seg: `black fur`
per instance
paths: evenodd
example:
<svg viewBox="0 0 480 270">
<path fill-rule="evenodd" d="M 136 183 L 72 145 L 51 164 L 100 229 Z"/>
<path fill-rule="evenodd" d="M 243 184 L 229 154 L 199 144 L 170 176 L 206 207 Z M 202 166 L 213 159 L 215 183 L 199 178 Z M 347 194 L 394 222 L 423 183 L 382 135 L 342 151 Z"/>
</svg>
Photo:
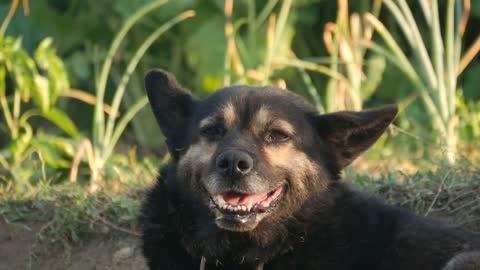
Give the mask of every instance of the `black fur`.
<svg viewBox="0 0 480 270">
<path fill-rule="evenodd" d="M 381 135 L 396 113 L 396 108 L 391 107 L 359 113 L 345 112 L 327 115 L 318 115 L 313 108 L 299 97 L 288 92 L 269 88 L 235 87 L 223 90 L 202 101 L 195 100 L 177 84 L 173 76 L 161 70 L 155 70 L 146 76 L 146 88 L 160 127 L 166 136 L 172 156 L 172 161 L 162 169 L 157 183 L 148 194 L 140 218 L 142 232 L 143 252 L 151 270 L 170 269 L 199 269 L 203 256 L 206 260 L 205 269 L 255 269 L 263 264 L 263 269 L 380 270 L 441 270 L 450 262 L 446 269 L 480 269 L 463 267 L 467 265 L 480 266 L 480 235 L 414 215 L 405 210 L 390 206 L 377 199 L 351 189 L 339 180 L 340 170 L 367 148 Z M 197 198 L 202 191 L 191 191 L 185 188 L 185 179 L 180 178 L 177 171 L 178 161 L 189 147 L 198 141 L 194 124 L 223 104 L 227 100 L 240 103 L 242 119 L 249 118 L 262 103 L 281 109 L 276 114 L 291 121 L 302 134 L 296 134 L 295 146 L 322 169 L 321 177 L 309 181 L 326 181 L 329 187 L 324 190 L 312 188 L 310 196 L 295 209 L 289 217 L 271 221 L 268 216 L 253 231 L 239 232 L 224 230 L 217 227 L 212 212 Z M 459 253 L 459 260 L 451 260 Z"/>
</svg>

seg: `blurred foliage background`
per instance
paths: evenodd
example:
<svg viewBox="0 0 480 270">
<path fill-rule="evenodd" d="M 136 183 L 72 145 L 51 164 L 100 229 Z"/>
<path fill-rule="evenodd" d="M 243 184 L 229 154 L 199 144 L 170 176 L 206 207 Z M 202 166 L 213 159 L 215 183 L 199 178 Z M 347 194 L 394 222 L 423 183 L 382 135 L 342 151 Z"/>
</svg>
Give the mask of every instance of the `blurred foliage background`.
<svg viewBox="0 0 480 270">
<path fill-rule="evenodd" d="M 0 98 L 3 102 L 0 123 L 0 193 L 12 189 L 24 192 L 41 183 L 74 182 L 90 183 L 97 180 L 139 175 L 133 164 L 154 170 L 159 160 L 142 159 L 152 153 L 162 160 L 164 155 L 163 140 L 152 114 L 144 105 L 143 75 L 150 68 L 161 67 L 170 71 L 197 96 L 204 96 L 224 86 L 238 83 L 256 85 L 273 84 L 307 97 L 322 113 L 346 109 L 357 110 L 390 103 L 400 104 L 401 112 L 392 130 L 365 156 L 375 164 L 382 160 L 390 160 L 395 168 L 429 166 L 419 160 L 447 159 L 450 164 L 462 158 L 478 165 L 480 134 L 480 63 L 477 53 L 480 49 L 480 1 L 456 0 L 435 1 L 375 0 L 370 1 L 284 0 L 255 1 L 251 0 L 178 0 L 174 1 L 132 0 L 103 1 L 95 0 L 0 0 L 0 17 L 3 21 L 0 50 Z M 118 95 L 118 112 L 114 100 L 122 84 L 126 89 Z M 102 88 L 102 77 L 105 99 L 97 94 Z M 151 36 L 162 27 L 166 28 L 157 36 Z M 112 122 L 109 138 L 108 121 Z"/>
</svg>

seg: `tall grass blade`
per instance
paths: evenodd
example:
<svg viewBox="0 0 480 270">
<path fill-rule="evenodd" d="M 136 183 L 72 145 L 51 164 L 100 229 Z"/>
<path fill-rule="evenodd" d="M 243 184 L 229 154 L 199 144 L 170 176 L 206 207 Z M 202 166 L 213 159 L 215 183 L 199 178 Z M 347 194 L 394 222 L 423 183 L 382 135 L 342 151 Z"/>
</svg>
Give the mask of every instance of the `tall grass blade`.
<svg viewBox="0 0 480 270">
<path fill-rule="evenodd" d="M 345 78 L 342 74 L 330 69 L 329 67 L 322 65 L 305 61 L 298 59 L 274 59 L 273 63 L 279 65 L 287 66 L 291 67 L 300 68 L 313 71 L 329 76 L 329 77 L 340 81 L 344 83 L 349 87 L 351 88 L 352 87 L 350 83 L 347 78 Z"/>
<path fill-rule="evenodd" d="M 103 65 L 101 71 L 97 84 L 97 100 L 94 115 L 93 132 L 94 148 L 104 136 L 104 131 L 105 127 L 104 122 L 104 115 L 102 109 L 102 103 L 104 102 L 104 98 L 107 82 L 114 56 L 116 53 L 121 43 L 128 32 L 138 20 L 148 13 L 168 2 L 168 0 L 157 0 L 145 6 L 133 14 L 126 22 L 116 35 L 110 47 Z"/>
<path fill-rule="evenodd" d="M 255 30 L 259 30 L 258 29 L 267 19 L 272 12 L 278 2 L 278 0 L 269 0 L 262 10 L 259 14 L 255 22 Z"/>
<path fill-rule="evenodd" d="M 444 54 L 443 41 L 442 36 L 440 30 L 440 24 L 438 8 L 438 0 L 431 0 L 431 32 L 432 54 L 433 61 L 435 69 L 436 76 L 438 97 L 439 101 L 439 110 L 443 119 L 446 123 L 451 114 L 450 107 L 448 103 L 451 97 L 448 97 L 447 90 L 445 84 L 444 76 L 450 76 L 445 74 L 444 59 Z M 445 56 L 448 58 L 448 54 Z M 447 40 L 448 43 L 448 37 Z"/>
<path fill-rule="evenodd" d="M 467 66 L 472 62 L 475 57 L 480 51 L 480 35 L 479 35 L 474 42 L 462 57 L 456 70 L 456 74 L 457 76 L 461 75 Z"/>
<path fill-rule="evenodd" d="M 455 0 L 448 0 L 447 4 L 446 17 L 446 35 L 445 39 L 446 49 L 446 56 L 445 54 L 446 62 L 446 75 L 445 73 L 446 80 L 449 90 L 449 98 L 450 104 L 448 104 L 448 109 L 452 109 L 452 114 L 454 113 L 455 107 L 455 103 L 456 95 L 455 97 L 456 83 L 456 63 L 455 34 Z"/>
<path fill-rule="evenodd" d="M 410 30 L 413 34 L 413 50 L 416 55 L 418 55 L 419 61 L 428 79 L 427 82 L 433 90 L 438 86 L 433 66 L 424 42 L 420 33 L 419 28 L 407 3 L 405 0 L 398 0 L 400 8 L 403 12 L 405 16 L 406 20 L 409 25 Z"/>
<path fill-rule="evenodd" d="M 119 139 L 121 135 L 127 126 L 127 125 L 139 111 L 143 108 L 148 104 L 148 100 L 147 96 L 144 96 L 134 104 L 124 115 L 119 121 L 116 126 L 109 144 L 106 146 L 105 150 L 102 154 L 102 159 L 106 161 L 111 155 L 113 151 L 115 146 Z"/>
<path fill-rule="evenodd" d="M 322 102 L 317 90 L 314 85 L 309 75 L 305 70 L 306 69 L 298 68 L 298 70 L 302 79 L 306 86 L 308 92 L 311 97 L 312 98 L 316 108 L 320 113 L 325 113 L 325 110 L 322 104 Z"/>
<path fill-rule="evenodd" d="M 365 16 L 365 20 L 369 23 L 372 24 L 375 29 L 380 35 L 386 44 L 393 54 L 398 60 L 399 66 L 403 72 L 407 75 L 414 85 L 415 86 L 415 90 L 419 92 L 426 107 L 434 123 L 441 131 L 445 133 L 446 129 L 445 125 L 440 116 L 438 109 L 429 94 L 428 89 L 423 82 L 402 50 L 391 34 L 378 19 L 368 12 Z"/>
<path fill-rule="evenodd" d="M 143 56 L 147 50 L 153 43 L 156 40 L 164 33 L 172 27 L 177 24 L 191 17 L 195 14 L 193 10 L 188 10 L 178 15 L 162 25 L 145 39 L 145 40 L 138 49 L 130 61 L 125 71 L 122 76 L 119 84 L 115 92 L 112 104 L 112 109 L 111 113 L 108 118 L 105 135 L 103 139 L 103 146 L 107 146 L 110 142 L 112 133 L 114 128 L 116 115 L 118 114 L 122 98 L 124 94 L 127 83 L 128 84 L 130 77 L 134 71 L 138 64 L 140 60 Z"/>
</svg>

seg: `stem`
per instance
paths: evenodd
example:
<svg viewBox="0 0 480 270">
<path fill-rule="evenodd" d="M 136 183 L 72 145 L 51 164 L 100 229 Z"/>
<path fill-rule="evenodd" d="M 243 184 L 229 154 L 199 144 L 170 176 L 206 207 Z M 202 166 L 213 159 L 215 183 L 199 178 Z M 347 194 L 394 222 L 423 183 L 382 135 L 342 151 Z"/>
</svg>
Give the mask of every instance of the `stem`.
<svg viewBox="0 0 480 270">
<path fill-rule="evenodd" d="M 460 62 L 457 68 L 456 73 L 457 76 L 460 76 L 468 65 L 472 62 L 475 57 L 480 51 L 480 35 L 479 35 L 471 46 L 466 52 L 460 61 Z"/>
<path fill-rule="evenodd" d="M 20 114 L 21 100 L 21 96 L 19 91 L 15 91 L 14 93 L 13 108 L 13 121 L 15 128 L 15 134 L 13 134 L 15 138 L 18 136 L 18 129 Z"/>
<path fill-rule="evenodd" d="M 122 98 L 124 94 L 126 86 L 133 72 L 137 66 L 140 60 L 143 56 L 148 48 L 152 45 L 154 41 L 176 24 L 182 21 L 191 17 L 195 14 L 193 10 L 188 10 L 178 15 L 169 21 L 165 23 L 155 31 L 147 37 L 147 38 L 141 45 L 129 63 L 127 67 L 115 92 L 112 104 L 112 110 L 109 116 L 105 134 L 103 142 L 103 146 L 106 147 L 111 142 L 111 138 L 115 123 L 115 116 L 118 114 Z"/>
<path fill-rule="evenodd" d="M 9 107 L 8 104 L 6 96 L 2 96 L 1 98 L 0 96 L 0 105 L 2 108 L 2 109 L 7 126 L 10 131 L 10 135 L 13 140 L 17 138 L 18 136 L 18 128 L 15 124 L 13 120 L 11 112 Z"/>
<path fill-rule="evenodd" d="M 430 59 L 423 40 L 420 34 L 419 29 L 417 25 L 409 7 L 405 0 L 399 0 L 399 4 L 401 9 L 402 9 L 405 16 L 406 20 L 410 27 L 410 30 L 413 34 L 414 46 L 413 51 L 416 53 L 425 72 L 428 80 L 426 81 L 431 85 L 431 89 L 436 89 L 438 86 L 437 82 L 432 63 Z"/>
<path fill-rule="evenodd" d="M 109 158 L 113 151 L 116 144 L 127 125 L 134 116 L 144 107 L 148 104 L 148 100 L 147 96 L 144 96 L 139 100 L 129 109 L 118 123 L 112 135 L 112 138 L 106 148 L 103 152 L 101 157 L 99 161 L 102 165 Z"/>
<path fill-rule="evenodd" d="M 445 41 L 446 45 L 446 69 L 445 79 L 448 87 L 449 97 L 450 102 L 447 106 L 451 109 L 450 116 L 452 118 L 455 111 L 455 103 L 456 95 L 455 97 L 456 79 L 457 75 L 456 74 L 457 65 L 455 51 L 455 8 L 453 0 L 449 0 L 447 3 L 446 24 L 446 37 Z"/>
<path fill-rule="evenodd" d="M 258 26 L 259 27 L 262 25 L 272 12 L 272 11 L 278 2 L 278 0 L 269 0 L 260 13 L 255 22 L 255 30 L 258 30 Z"/>
<path fill-rule="evenodd" d="M 440 24 L 438 10 L 438 0 L 431 0 L 431 39 L 433 51 L 433 57 L 435 69 L 437 83 L 437 90 L 439 98 L 439 109 L 443 119 L 446 122 L 448 122 L 451 115 L 448 103 L 452 97 L 447 98 L 447 90 L 445 84 L 444 76 L 449 76 L 444 73 L 444 61 L 443 57 L 444 51 L 442 38 L 440 30 Z M 450 58 L 447 54 L 446 59 Z M 448 71 L 451 72 L 450 68 Z"/>
<path fill-rule="evenodd" d="M 249 57 L 249 61 L 248 61 L 251 65 L 255 65 L 256 64 L 253 60 L 255 59 L 256 45 L 256 35 L 255 37 L 256 29 L 256 23 L 255 18 L 256 14 L 255 9 L 255 1 L 253 0 L 248 0 L 247 2 L 248 30 L 248 45 L 250 54 Z"/>
<path fill-rule="evenodd" d="M 284 33 L 286 23 L 288 18 L 292 3 L 292 0 L 284 0 L 284 1 L 281 7 L 277 22 L 276 23 L 275 33 L 274 37 L 275 37 L 273 45 L 274 46 L 273 50 L 275 51 L 277 49 L 278 45 L 283 33 Z"/>
<path fill-rule="evenodd" d="M 368 23 L 372 24 L 375 29 L 380 35 L 385 42 L 387 46 L 392 52 L 398 61 L 400 69 L 404 72 L 414 85 L 416 90 L 418 91 L 421 96 L 428 111 L 429 111 L 433 121 L 433 125 L 437 127 L 444 135 L 446 132 L 446 128 L 445 124 L 439 114 L 438 109 L 432 99 L 428 93 L 428 88 L 424 85 L 422 81 L 404 53 L 403 52 L 398 44 L 389 32 L 380 21 L 371 14 L 365 14 L 365 18 Z"/>
<path fill-rule="evenodd" d="M 19 4 L 19 0 L 13 0 L 12 5 L 11 5 L 8 13 L 7 16 L 2 23 L 1 27 L 0 28 L 0 38 L 3 38 L 6 30 L 12 19 L 17 9 Z"/>
<path fill-rule="evenodd" d="M 233 11 L 233 0 L 226 0 L 225 3 L 225 16 L 226 22 L 224 26 L 224 33 L 227 41 L 227 45 L 226 50 L 224 62 L 224 67 L 223 86 L 230 86 L 231 82 L 231 71 L 233 47 L 235 42 L 234 37 L 234 28 L 232 22 L 231 16 Z"/>
<path fill-rule="evenodd" d="M 270 70 L 274 48 L 274 42 L 276 33 L 275 30 L 276 18 L 275 14 L 272 14 L 269 19 L 268 27 L 267 29 L 266 46 L 266 50 L 264 64 L 264 72 L 262 84 L 267 84 L 270 76 Z"/>
<path fill-rule="evenodd" d="M 325 110 L 323 106 L 322 107 L 322 102 L 317 90 L 313 84 L 313 83 L 309 75 L 304 69 L 300 68 L 298 68 L 298 70 L 306 86 L 308 92 L 313 100 L 314 103 L 317 110 L 321 113 L 325 113 Z"/>
<path fill-rule="evenodd" d="M 95 108 L 93 129 L 94 131 L 93 133 L 94 145 L 97 145 L 99 141 L 104 138 L 104 115 L 102 110 L 108 77 L 112 64 L 113 58 L 117 51 L 121 43 L 128 32 L 139 19 L 156 8 L 166 3 L 169 0 L 159 0 L 151 3 L 139 10 L 130 17 L 120 30 L 113 41 L 110 47 L 106 58 L 101 71 L 99 79 L 97 83 L 97 98 Z"/>
<path fill-rule="evenodd" d="M 276 60 L 272 62 L 275 64 L 299 68 L 310 70 L 323 74 L 340 81 L 344 83 L 349 87 L 352 87 L 350 83 L 347 78 L 346 78 L 340 73 L 330 69 L 329 67 L 322 65 L 305 61 L 298 59 L 274 59 Z"/>
</svg>

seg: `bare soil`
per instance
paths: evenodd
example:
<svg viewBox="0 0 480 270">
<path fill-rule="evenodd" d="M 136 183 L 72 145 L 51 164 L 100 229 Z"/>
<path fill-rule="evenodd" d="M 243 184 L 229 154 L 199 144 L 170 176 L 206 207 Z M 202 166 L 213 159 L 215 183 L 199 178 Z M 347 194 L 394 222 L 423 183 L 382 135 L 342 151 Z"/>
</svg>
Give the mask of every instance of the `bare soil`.
<svg viewBox="0 0 480 270">
<path fill-rule="evenodd" d="M 14 225 L 5 223 L 0 217 L 0 270 L 21 270 L 25 269 L 48 270 L 147 270 L 147 266 L 140 252 L 139 239 L 133 235 L 114 233 L 112 232 L 95 234 L 86 241 L 71 247 L 68 252 L 60 245 L 48 245 L 44 244 L 38 245 L 37 236 L 42 224 Z M 35 249 L 35 257 L 32 257 L 32 253 Z M 29 268 L 29 260 L 31 264 Z"/>
</svg>

